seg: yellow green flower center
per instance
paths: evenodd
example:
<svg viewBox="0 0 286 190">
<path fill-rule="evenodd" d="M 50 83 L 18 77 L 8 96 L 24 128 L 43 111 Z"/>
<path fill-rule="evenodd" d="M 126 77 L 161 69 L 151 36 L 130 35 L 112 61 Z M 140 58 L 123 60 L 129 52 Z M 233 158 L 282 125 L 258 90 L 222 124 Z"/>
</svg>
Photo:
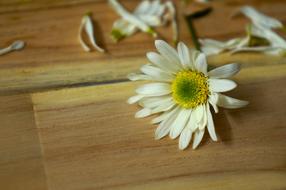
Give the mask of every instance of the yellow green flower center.
<svg viewBox="0 0 286 190">
<path fill-rule="evenodd" d="M 183 70 L 185 71 L 178 72 L 176 76 L 176 77 L 172 83 L 172 95 L 175 102 L 179 105 L 184 108 L 194 108 L 201 104 L 203 104 L 207 102 L 209 91 L 207 79 L 208 79 L 203 73 L 195 71 L 187 70 Z"/>
</svg>

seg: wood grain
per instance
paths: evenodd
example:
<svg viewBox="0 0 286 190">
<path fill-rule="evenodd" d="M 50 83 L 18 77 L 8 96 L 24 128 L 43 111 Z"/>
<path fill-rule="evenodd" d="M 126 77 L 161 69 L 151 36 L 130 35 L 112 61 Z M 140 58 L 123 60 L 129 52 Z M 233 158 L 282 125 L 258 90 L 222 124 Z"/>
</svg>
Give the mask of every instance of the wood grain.
<svg viewBox="0 0 286 190">
<path fill-rule="evenodd" d="M 0 10 L 1 17 L 0 24 L 1 28 L 0 32 L 1 38 L 0 43 L 4 46 L 17 39 L 21 39 L 27 42 L 26 48 L 22 51 L 9 54 L 1 57 L 0 62 L 0 93 L 5 93 L 67 86 L 72 84 L 93 83 L 109 81 L 125 80 L 127 74 L 138 70 L 139 66 L 147 62 L 145 57 L 146 51 L 154 51 L 154 39 L 147 34 L 139 33 L 117 44 L 112 41 L 109 35 L 112 27 L 112 22 L 119 17 L 108 5 L 105 1 L 97 1 L 83 0 L 85 1 L 71 0 L 52 1 L 46 0 L 42 1 L 16 0 L 11 1 L 3 0 Z M 225 2 L 218 2 L 213 4 L 214 10 L 209 16 L 195 21 L 195 25 L 198 31 L 200 37 L 207 37 L 221 40 L 244 35 L 244 27 L 248 20 L 242 17 L 231 19 L 229 17 L 233 11 L 243 4 L 244 1 Z M 84 53 L 77 40 L 79 24 L 82 16 L 86 11 L 92 11 L 94 19 L 96 23 L 96 35 L 101 44 L 108 50 L 108 54 L 101 54 L 97 52 L 89 53 Z M 246 65 L 261 64 L 277 64 L 286 62 L 285 58 L 281 58 L 265 57 L 264 55 L 250 54 L 239 54 L 234 56 L 226 55 L 210 58 L 210 63 L 217 65 L 229 62 L 238 61 Z M 280 1 L 252 1 L 251 3 L 264 12 L 285 22 L 286 18 L 284 12 L 286 4 Z M 183 14 L 184 7 L 179 3 L 177 3 L 180 32 L 180 39 L 191 45 L 190 36 L 184 21 Z M 161 38 L 171 41 L 171 26 L 157 29 Z M 121 1 L 130 10 L 135 7 L 138 1 Z"/>
<path fill-rule="evenodd" d="M 214 66 L 236 61 L 242 64 L 242 70 L 234 79 L 241 85 L 228 95 L 251 101 L 249 107 L 237 110 L 221 110 L 215 117 L 215 124 L 219 138 L 219 142 L 212 142 L 207 134 L 202 144 L 196 151 L 190 149 L 178 151 L 178 140 L 163 139 L 159 141 L 154 140 L 155 125 L 150 124 L 151 118 L 135 119 L 133 114 L 140 108 L 135 105 L 126 105 L 126 99 L 134 94 L 134 90 L 141 82 L 127 82 L 126 75 L 131 72 L 137 72 L 140 66 L 147 62 L 145 55 L 147 51 L 154 51 L 154 39 L 145 34 L 139 33 L 117 44 L 112 43 L 109 35 L 113 21 L 118 17 L 104 0 L 0 0 L 0 43 L 2 48 L 18 38 L 26 41 L 28 46 L 22 51 L 0 56 L 0 190 L 85 190 L 102 189 L 119 190 L 123 189 L 148 190 L 172 189 L 185 190 L 191 189 L 204 190 L 214 189 L 225 190 L 251 190 L 255 189 L 278 190 L 286 189 L 286 136 L 285 107 L 286 58 L 247 53 L 233 55 L 225 54 L 209 57 L 209 63 Z M 213 2 L 214 11 L 207 17 L 195 21 L 195 25 L 199 32 L 199 36 L 223 40 L 243 35 L 247 19 L 239 17 L 232 20 L 228 17 L 238 7 L 247 3 L 253 5 L 260 10 L 285 22 L 286 18 L 285 12 L 286 2 L 279 0 L 268 1 L 264 0 L 230 0 Z M 77 38 L 80 19 L 86 11 L 92 11 L 96 26 L 96 36 L 102 45 L 109 51 L 106 55 L 97 52 L 85 53 L 80 46 Z M 179 9 L 180 39 L 192 46 L 187 28 L 183 20 L 184 7 L 175 0 Z M 171 26 L 159 29 L 160 37 L 171 42 Z M 133 9 L 139 1 L 120 0 L 129 10 Z M 10 95 L 19 92 L 23 94 Z"/>
<path fill-rule="evenodd" d="M 20 95 L 16 96 L 2 96 L 0 99 L 0 189 L 11 190 L 46 190 L 46 179 L 43 165 L 40 145 L 37 131 L 35 126 L 34 119 L 33 109 L 29 95 Z"/>
<path fill-rule="evenodd" d="M 284 138 L 286 134 L 285 121 L 285 82 L 286 82 L 284 64 L 279 68 L 265 68 L 261 70 L 246 68 L 236 79 L 240 84 L 239 88 L 229 94 L 235 97 L 251 101 L 248 107 L 237 110 L 221 110 L 215 117 L 216 129 L 220 140 L 216 143 L 211 141 L 208 135 L 204 137 L 202 145 L 195 151 L 188 149 L 184 151 L 178 150 L 178 141 L 167 138 L 159 141 L 154 141 L 154 130 L 156 126 L 149 124 L 151 118 L 141 119 L 135 119 L 134 114 L 139 108 L 134 105 L 126 105 L 126 99 L 133 94 L 135 89 L 140 83 L 127 82 L 92 87 L 76 88 L 32 94 L 37 125 L 43 150 L 44 160 L 48 183 L 51 190 L 108 189 L 200 189 L 207 189 L 211 187 L 215 189 L 285 189 L 286 165 L 286 142 Z M 265 77 L 264 72 L 275 73 L 269 78 Z M 253 71 L 260 71 L 254 76 Z"/>
</svg>

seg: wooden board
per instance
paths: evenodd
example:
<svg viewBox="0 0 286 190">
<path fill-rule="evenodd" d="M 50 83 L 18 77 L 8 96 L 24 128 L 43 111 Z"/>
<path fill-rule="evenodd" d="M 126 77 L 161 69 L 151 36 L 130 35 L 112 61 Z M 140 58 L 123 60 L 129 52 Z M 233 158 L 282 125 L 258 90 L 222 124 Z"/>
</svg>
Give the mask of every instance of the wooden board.
<svg viewBox="0 0 286 190">
<path fill-rule="evenodd" d="M 215 117 L 215 125 L 220 140 L 216 143 L 210 141 L 208 134 L 204 138 L 202 144 L 197 150 L 188 149 L 184 151 L 178 150 L 177 140 L 164 139 L 159 141 L 154 141 L 154 132 L 155 126 L 149 124 L 151 118 L 141 119 L 135 119 L 134 114 L 139 108 L 134 105 L 127 105 L 126 100 L 134 93 L 134 89 L 139 83 L 128 82 L 99 86 L 67 89 L 32 94 L 37 125 L 43 150 L 43 154 L 49 189 L 54 190 L 111 189 L 209 189 L 286 189 L 286 167 L 285 114 L 285 94 L 286 70 L 284 64 L 278 67 L 271 67 L 262 69 L 246 68 L 236 78 L 240 84 L 239 88 L 232 92 L 232 96 L 251 101 L 249 106 L 239 110 L 221 110 Z M 265 72 L 270 73 L 271 78 L 264 77 Z"/>
<path fill-rule="evenodd" d="M 46 180 L 40 144 L 39 142 L 38 133 L 35 126 L 32 103 L 29 95 L 18 95 L 16 96 L 2 96 L 0 99 L 0 189 L 11 190 L 46 190 Z"/>
<path fill-rule="evenodd" d="M 207 135 L 198 150 L 178 151 L 177 140 L 164 139 L 159 141 L 154 141 L 154 131 L 156 126 L 149 124 L 151 118 L 141 119 L 134 119 L 133 115 L 138 110 L 137 106 L 126 104 L 126 99 L 134 93 L 134 88 L 141 83 L 126 82 L 127 73 L 138 71 L 140 66 L 147 62 L 145 52 L 154 50 L 154 39 L 144 33 L 137 34 L 117 44 L 112 43 L 109 35 L 113 21 L 118 17 L 104 0 L 0 0 L 0 46 L 4 47 L 16 39 L 21 39 L 27 42 L 26 49 L 0 57 L 0 190 L 52 190 L 127 189 L 150 190 L 187 189 L 207 190 L 211 189 L 230 190 L 247 190 L 260 189 L 279 190 L 286 189 L 285 106 L 286 58 L 247 53 L 232 55 L 224 54 L 207 58 L 212 65 L 220 65 L 231 62 L 242 63 L 243 70 L 235 79 L 242 85 L 230 95 L 252 102 L 249 106 L 240 110 L 222 110 L 214 117 L 220 142 L 212 143 Z M 213 1 L 214 10 L 210 15 L 194 22 L 200 36 L 223 40 L 243 35 L 247 19 L 241 17 L 231 20 L 228 16 L 241 5 L 252 4 L 260 10 L 285 22 L 285 1 L 277 0 L 270 1 L 264 0 Z M 103 46 L 109 51 L 106 55 L 97 52 L 86 53 L 81 49 L 77 38 L 80 19 L 86 11 L 92 11 L 96 26 L 96 35 Z M 179 11 L 180 38 L 188 44 L 192 45 L 182 14 L 184 7 L 176 1 Z M 157 29 L 161 38 L 171 41 L 171 27 Z M 136 6 L 139 0 L 119 0 L 130 10 Z M 23 94 L 14 95 L 15 92 Z"/>
<path fill-rule="evenodd" d="M 0 93 L 6 93 L 60 87 L 76 84 L 119 81 L 126 80 L 126 75 L 131 72 L 137 71 L 139 66 L 147 62 L 145 56 L 146 52 L 154 50 L 154 39 L 148 35 L 143 33 L 139 33 L 117 44 L 112 41 L 110 37 L 110 33 L 113 21 L 119 17 L 108 5 L 106 1 L 100 0 L 96 1 L 86 0 L 82 1 L 78 0 L 64 0 L 56 1 L 46 0 L 42 1 L 22 0 L 2 0 L 0 3 L 0 12 L 1 16 L 0 23 L 1 28 L 0 33 L 1 37 L 0 41 L 1 47 L 7 45 L 17 39 L 21 39 L 27 42 L 27 46 L 23 51 L 13 53 L 0 57 Z M 248 20 L 242 17 L 234 19 L 229 18 L 233 11 L 246 2 L 242 1 L 213 2 L 214 11 L 206 17 L 196 20 L 195 23 L 199 36 L 203 38 L 207 37 L 221 40 L 244 35 L 244 27 Z M 97 52 L 87 53 L 83 51 L 78 41 L 78 31 L 80 22 L 82 17 L 87 11 L 92 11 L 94 19 L 96 23 L 96 35 L 101 44 L 108 50 L 108 54 L 101 54 Z M 239 54 L 234 56 L 224 55 L 212 58 L 210 58 L 210 62 L 215 65 L 223 64 L 228 62 L 238 61 L 247 65 L 257 64 L 267 64 L 286 63 L 285 58 L 276 58 L 253 54 Z M 269 15 L 274 16 L 283 21 L 286 20 L 285 10 L 286 4 L 282 1 L 247 1 L 248 4 L 252 4 Z M 183 17 L 184 6 L 176 0 L 179 11 L 178 15 L 180 31 L 180 39 L 189 44 L 191 44 L 190 36 Z M 161 38 L 171 41 L 171 26 L 165 27 L 160 27 L 158 30 Z M 130 10 L 134 9 L 138 2 L 137 0 L 132 1 L 122 0 L 122 4 Z M 264 59 L 263 63 L 260 59 Z"/>
</svg>

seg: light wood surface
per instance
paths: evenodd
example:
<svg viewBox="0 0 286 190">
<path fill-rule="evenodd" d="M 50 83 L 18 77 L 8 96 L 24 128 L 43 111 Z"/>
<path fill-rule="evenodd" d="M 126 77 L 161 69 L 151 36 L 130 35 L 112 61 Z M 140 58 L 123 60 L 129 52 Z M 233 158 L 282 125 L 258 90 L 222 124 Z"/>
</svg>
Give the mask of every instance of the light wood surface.
<svg viewBox="0 0 286 190">
<path fill-rule="evenodd" d="M 48 182 L 51 189 L 170 189 L 174 188 L 179 189 L 206 189 L 213 187 L 220 189 L 257 189 L 261 188 L 276 189 L 286 189 L 286 183 L 280 180 L 286 178 L 285 164 L 286 158 L 286 142 L 284 138 L 286 134 L 285 121 L 285 94 L 286 70 L 281 67 L 262 70 L 256 75 L 252 75 L 251 68 L 244 70 L 236 79 L 240 84 L 239 88 L 230 94 L 238 98 L 245 99 L 251 102 L 248 107 L 238 110 L 222 110 L 215 117 L 216 128 L 220 139 L 217 143 L 212 142 L 207 135 L 203 140 L 202 146 L 194 151 L 190 149 L 183 151 L 178 150 L 177 140 L 164 139 L 159 141 L 154 140 L 154 125 L 149 124 L 151 118 L 141 119 L 134 119 L 134 113 L 138 110 L 137 106 L 126 105 L 126 99 L 133 94 L 134 88 L 140 83 L 121 83 L 91 87 L 67 89 L 33 94 L 32 98 L 44 156 Z M 264 78 L 264 72 L 272 73 L 280 70 L 284 71 L 270 78 Z"/>
<path fill-rule="evenodd" d="M 115 45 L 109 37 L 112 21 L 118 17 L 104 0 L 0 0 L 0 46 L 4 47 L 14 40 L 21 39 L 27 42 L 26 49 L 0 57 L 0 190 L 91 190 L 95 189 L 112 190 L 151 190 L 170 189 L 187 190 L 191 189 L 204 190 L 214 189 L 225 190 L 286 190 L 286 124 L 285 120 L 286 108 L 286 61 L 285 57 L 276 57 L 250 53 L 245 53 L 233 55 L 225 54 L 208 58 L 210 63 L 215 66 L 233 62 L 241 62 L 242 70 L 234 79 L 240 86 L 229 95 L 250 101 L 250 105 L 242 109 L 234 110 L 221 110 L 215 117 L 215 124 L 219 138 L 219 142 L 212 142 L 207 134 L 204 138 L 201 146 L 195 151 L 190 148 L 184 151 L 178 150 L 178 140 L 172 140 L 167 137 L 159 141 L 154 140 L 155 125 L 150 124 L 151 118 L 135 119 L 133 114 L 140 109 L 135 105 L 129 105 L 125 102 L 141 82 L 128 82 L 125 77 L 128 73 L 138 71 L 140 66 L 147 62 L 145 52 L 154 50 L 153 40 L 149 35 L 139 33 Z M 244 34 L 244 25 L 249 21 L 241 16 L 232 20 L 228 16 L 247 1 L 235 0 L 233 1 L 213 1 L 214 10 L 209 16 L 196 20 L 194 24 L 199 32 L 199 36 L 220 39 L 226 39 Z M 82 14 L 91 10 L 100 32 L 99 39 L 102 45 L 109 51 L 106 55 L 97 52 L 85 53 L 77 41 L 78 29 Z M 247 2 L 268 14 L 286 22 L 286 2 L 280 0 L 268 1 L 252 0 Z M 184 6 L 177 3 L 179 8 L 180 38 L 188 44 L 192 44 L 182 16 Z M 162 38 L 171 41 L 171 27 L 158 29 Z M 134 8 L 138 1 L 120 0 L 129 9 Z"/>
<path fill-rule="evenodd" d="M 37 130 L 36 130 L 32 103 L 29 95 L 19 95 L 15 96 L 1 96 L 0 101 L 0 189 L 11 190 L 19 189 L 36 190 L 46 190 L 46 180 L 40 145 Z"/>
</svg>

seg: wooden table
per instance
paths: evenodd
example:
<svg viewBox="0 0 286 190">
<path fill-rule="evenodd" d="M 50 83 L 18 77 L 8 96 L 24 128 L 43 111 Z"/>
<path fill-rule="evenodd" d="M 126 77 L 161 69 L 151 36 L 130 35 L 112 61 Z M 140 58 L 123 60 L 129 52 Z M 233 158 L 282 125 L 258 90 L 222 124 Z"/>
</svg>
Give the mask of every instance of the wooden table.
<svg viewBox="0 0 286 190">
<path fill-rule="evenodd" d="M 159 141 L 154 141 L 154 130 L 156 126 L 150 124 L 150 118 L 136 120 L 133 115 L 139 108 L 135 105 L 127 105 L 126 100 L 133 94 L 135 88 L 141 82 L 129 82 L 125 76 L 131 72 L 138 72 L 140 66 L 146 63 L 145 52 L 154 50 L 154 39 L 146 34 L 139 33 L 117 44 L 113 43 L 109 35 L 113 21 L 118 17 L 104 0 L 0 0 L 0 42 L 2 47 L 19 38 L 27 42 L 26 48 L 22 51 L 0 56 L 0 190 L 43 190 L 140 189 L 199 189 L 218 189 L 222 190 L 239 189 L 260 189 L 279 190 L 286 189 L 286 124 L 285 120 L 286 112 L 286 58 L 249 53 L 242 53 L 234 55 L 224 54 L 207 58 L 210 64 L 217 66 L 232 62 L 242 63 L 242 71 L 233 79 L 241 85 L 229 95 L 250 101 L 250 105 L 245 108 L 237 110 L 222 110 L 215 117 L 215 125 L 220 140 L 213 143 L 208 136 L 204 137 L 202 144 L 197 150 L 188 149 L 180 152 L 177 147 L 178 141 L 165 138 Z M 248 20 L 242 17 L 230 20 L 229 16 L 236 9 L 247 2 L 267 14 L 275 17 L 286 23 L 286 1 L 248 1 L 237 0 L 213 2 L 214 11 L 209 15 L 194 22 L 201 38 L 207 37 L 221 40 L 243 35 L 244 27 Z M 106 55 L 97 52 L 85 53 L 78 42 L 77 36 L 81 18 L 86 11 L 93 11 L 93 17 L 97 24 L 97 34 L 102 45 L 109 51 Z M 177 2 L 179 9 L 180 39 L 191 46 L 190 36 L 183 18 L 183 6 Z M 161 38 L 171 42 L 171 27 L 157 29 Z M 120 1 L 129 9 L 133 9 L 139 1 Z"/>
</svg>

